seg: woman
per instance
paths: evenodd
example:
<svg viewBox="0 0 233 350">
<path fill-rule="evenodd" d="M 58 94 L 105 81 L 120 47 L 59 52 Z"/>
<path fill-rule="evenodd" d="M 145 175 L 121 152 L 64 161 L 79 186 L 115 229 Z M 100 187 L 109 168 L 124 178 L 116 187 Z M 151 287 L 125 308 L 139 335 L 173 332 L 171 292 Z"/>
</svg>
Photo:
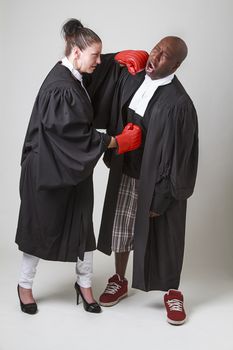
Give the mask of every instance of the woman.
<svg viewBox="0 0 233 350">
<path fill-rule="evenodd" d="M 20 188 L 21 203 L 16 238 L 16 242 L 23 253 L 22 268 L 17 290 L 22 311 L 34 315 L 37 311 L 37 306 L 32 293 L 32 286 L 39 258 L 47 260 L 76 262 L 77 281 L 75 287 L 77 294 L 77 304 L 80 294 L 83 300 L 83 304 L 86 311 L 96 313 L 101 311 L 100 307 L 93 297 L 91 285 L 93 251 L 96 247 L 92 221 L 93 201 L 93 188 L 92 175 L 94 167 L 104 151 L 108 148 L 118 147 L 123 152 L 140 145 L 140 129 L 133 127 L 129 127 L 120 135 L 113 137 L 96 131 L 92 126 L 93 118 L 93 111 L 90 98 L 82 82 L 82 73 L 92 73 L 100 62 L 100 57 L 102 46 L 101 39 L 91 30 L 84 27 L 77 19 L 70 19 L 63 27 L 63 35 L 66 43 L 65 52 L 65 57 L 55 65 L 46 78 L 40 89 L 34 105 L 22 152 Z"/>
</svg>

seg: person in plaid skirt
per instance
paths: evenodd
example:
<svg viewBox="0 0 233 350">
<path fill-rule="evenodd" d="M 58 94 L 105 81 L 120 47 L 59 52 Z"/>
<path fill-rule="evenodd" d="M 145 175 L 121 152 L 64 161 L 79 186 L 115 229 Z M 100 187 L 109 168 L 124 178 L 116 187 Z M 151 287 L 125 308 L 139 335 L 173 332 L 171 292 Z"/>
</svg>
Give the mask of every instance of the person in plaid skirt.
<svg viewBox="0 0 233 350">
<path fill-rule="evenodd" d="M 109 279 L 106 287 L 100 298 L 100 305 L 105 306 L 112 306 L 128 295 L 128 283 L 125 277 L 126 268 L 130 251 L 134 249 L 132 287 L 145 291 L 157 290 L 166 291 L 164 300 L 167 311 L 167 320 L 172 324 L 183 324 L 186 318 L 183 303 L 183 294 L 178 290 L 182 267 L 184 250 L 186 210 L 187 200 L 193 193 L 196 178 L 198 158 L 198 125 L 196 111 L 192 101 L 174 73 L 187 56 L 187 46 L 181 38 L 170 36 L 162 39 L 152 50 L 147 61 L 145 69 L 135 75 L 130 75 L 127 69 L 123 69 L 119 77 L 111 103 L 111 108 L 109 122 L 107 129 L 109 133 L 116 134 L 121 131 L 126 124 L 131 122 L 140 126 L 143 132 L 143 141 L 140 148 L 121 156 L 110 150 L 106 150 L 104 158 L 106 164 L 110 169 L 97 248 L 109 256 L 113 250 L 115 254 L 115 274 Z"/>
</svg>

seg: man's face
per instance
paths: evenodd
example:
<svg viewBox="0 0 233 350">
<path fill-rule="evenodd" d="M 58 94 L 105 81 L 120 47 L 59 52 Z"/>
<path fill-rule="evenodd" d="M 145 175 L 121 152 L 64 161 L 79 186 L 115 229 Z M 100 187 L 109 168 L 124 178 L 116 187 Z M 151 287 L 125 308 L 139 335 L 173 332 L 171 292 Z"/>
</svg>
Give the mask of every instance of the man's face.
<svg viewBox="0 0 233 350">
<path fill-rule="evenodd" d="M 149 77 L 153 80 L 163 78 L 171 74 L 176 70 L 179 65 L 177 58 L 177 51 L 173 41 L 168 38 L 164 38 L 153 48 L 149 56 L 146 67 L 146 72 Z"/>
</svg>

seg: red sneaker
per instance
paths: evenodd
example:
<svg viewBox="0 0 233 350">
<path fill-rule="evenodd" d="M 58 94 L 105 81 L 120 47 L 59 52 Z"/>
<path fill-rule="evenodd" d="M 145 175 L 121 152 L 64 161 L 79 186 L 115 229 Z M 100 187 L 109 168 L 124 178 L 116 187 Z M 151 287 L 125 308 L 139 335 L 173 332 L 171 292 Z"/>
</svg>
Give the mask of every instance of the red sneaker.
<svg viewBox="0 0 233 350">
<path fill-rule="evenodd" d="M 167 312 L 167 321 L 171 324 L 176 325 L 180 325 L 184 323 L 186 319 L 186 316 L 183 303 L 184 301 L 183 294 L 179 291 L 170 289 L 164 296 L 164 301 Z"/>
<path fill-rule="evenodd" d="M 119 275 L 115 273 L 108 281 L 108 283 L 103 294 L 101 295 L 99 299 L 100 305 L 105 306 L 112 306 L 116 304 L 123 298 L 127 296 L 128 292 L 128 282 L 125 278 L 121 280 Z"/>
</svg>

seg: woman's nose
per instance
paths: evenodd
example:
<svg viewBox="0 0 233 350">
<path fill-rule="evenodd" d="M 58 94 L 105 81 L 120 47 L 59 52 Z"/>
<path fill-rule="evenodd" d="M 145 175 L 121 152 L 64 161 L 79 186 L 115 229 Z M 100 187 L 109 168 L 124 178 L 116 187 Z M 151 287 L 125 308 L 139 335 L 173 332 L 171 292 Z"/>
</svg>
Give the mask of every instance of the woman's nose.
<svg viewBox="0 0 233 350">
<path fill-rule="evenodd" d="M 101 59 L 99 55 L 97 59 L 97 64 L 100 64 L 101 63 Z"/>
</svg>

